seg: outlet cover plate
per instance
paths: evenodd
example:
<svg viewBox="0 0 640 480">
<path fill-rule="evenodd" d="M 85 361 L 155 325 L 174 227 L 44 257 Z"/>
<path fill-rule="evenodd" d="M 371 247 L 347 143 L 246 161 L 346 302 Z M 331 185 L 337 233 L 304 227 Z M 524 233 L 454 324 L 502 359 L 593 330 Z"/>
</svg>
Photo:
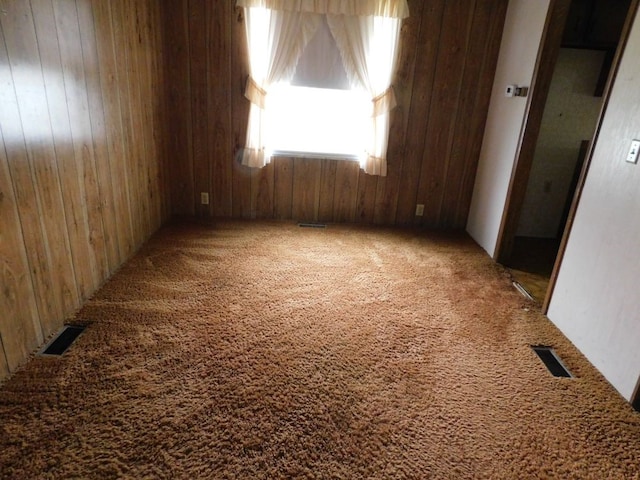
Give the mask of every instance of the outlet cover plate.
<svg viewBox="0 0 640 480">
<path fill-rule="evenodd" d="M 638 160 L 638 155 L 640 148 L 640 140 L 634 140 L 636 139 L 632 140 L 630 148 L 628 154 L 626 158 L 626 161 L 630 163 L 637 164 Z"/>
</svg>

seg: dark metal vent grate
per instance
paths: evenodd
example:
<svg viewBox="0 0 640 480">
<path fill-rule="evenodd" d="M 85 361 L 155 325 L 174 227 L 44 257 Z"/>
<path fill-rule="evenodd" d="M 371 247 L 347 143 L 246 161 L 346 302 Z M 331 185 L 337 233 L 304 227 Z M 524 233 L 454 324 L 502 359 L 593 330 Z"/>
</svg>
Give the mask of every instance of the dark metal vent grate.
<svg viewBox="0 0 640 480">
<path fill-rule="evenodd" d="M 557 377 L 572 378 L 573 376 L 563 364 L 551 346 L 533 346 L 531 347 L 542 361 L 553 376 Z"/>
<path fill-rule="evenodd" d="M 65 326 L 61 332 L 57 335 L 41 353 L 43 355 L 54 355 L 58 356 L 63 354 L 85 329 L 85 326 Z"/>
<path fill-rule="evenodd" d="M 326 228 L 326 224 L 314 223 L 298 223 L 299 228 L 300 227 L 311 228 Z"/>
</svg>

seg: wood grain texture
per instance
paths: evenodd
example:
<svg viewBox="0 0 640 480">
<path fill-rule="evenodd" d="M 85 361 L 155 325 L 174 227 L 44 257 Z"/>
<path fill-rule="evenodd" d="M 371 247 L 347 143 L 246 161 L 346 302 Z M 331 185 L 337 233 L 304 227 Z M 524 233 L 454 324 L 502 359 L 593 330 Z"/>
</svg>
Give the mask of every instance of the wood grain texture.
<svg viewBox="0 0 640 480">
<path fill-rule="evenodd" d="M 38 323 L 38 311 L 33 282 L 30 272 L 24 237 L 20 225 L 20 214 L 16 199 L 7 157 L 4 148 L 0 148 L 0 225 L 2 225 L 2 234 L 0 238 L 0 284 L 2 288 L 0 292 L 0 308 L 2 315 L 0 326 L 0 379 L 10 371 L 16 368 L 36 345 L 41 340 Z M 0 139 L 6 146 L 0 130 Z"/>
<path fill-rule="evenodd" d="M 355 220 L 359 173 L 359 164 L 352 161 L 337 161 L 335 187 L 333 221 L 340 222 L 354 222 Z"/>
<path fill-rule="evenodd" d="M 244 97 L 244 83 L 249 74 L 249 67 L 245 57 L 247 51 L 244 21 L 244 12 L 242 8 L 236 7 L 234 11 L 235 18 L 232 24 L 232 44 L 230 88 L 231 92 L 231 128 L 234 136 L 232 147 L 232 153 L 234 157 L 232 171 L 232 215 L 236 218 L 255 218 L 256 214 L 255 210 L 252 180 L 252 169 L 241 164 L 237 155 L 245 143 L 250 104 Z"/>
<path fill-rule="evenodd" d="M 422 141 L 418 148 L 408 144 L 409 126 L 410 119 L 419 119 L 419 117 L 412 117 L 411 110 L 415 108 L 414 92 L 413 88 L 416 75 L 416 59 L 423 50 L 419 42 L 419 36 L 422 29 L 424 2 L 418 1 L 409 1 L 411 16 L 404 20 L 401 30 L 397 67 L 393 84 L 399 106 L 391 113 L 391 120 L 388 153 L 388 177 L 378 177 L 376 184 L 376 195 L 374 207 L 374 222 L 378 224 L 405 224 L 402 214 L 405 210 L 402 200 L 407 199 L 404 204 L 410 203 L 411 221 L 413 217 L 415 199 L 415 189 L 408 187 L 407 179 L 411 177 L 411 167 L 416 164 L 418 153 L 422 151 Z M 417 187 L 415 175 L 408 183 Z M 422 128 L 416 138 L 423 139 Z M 432 15 L 436 22 L 440 19 L 438 15 Z M 424 88 L 424 96 L 427 97 L 428 88 Z"/>
<path fill-rule="evenodd" d="M 232 188 L 233 142 L 234 136 L 231 129 L 232 122 L 231 75 L 232 77 L 231 61 L 234 19 L 235 19 L 233 2 L 207 2 L 208 7 L 207 24 L 207 50 L 208 112 L 219 112 L 209 116 L 208 142 L 208 154 L 210 183 L 213 196 L 211 210 L 216 217 L 228 217 L 232 215 Z"/>
<path fill-rule="evenodd" d="M 279 219 L 292 219 L 293 189 L 293 170 L 294 162 L 292 158 L 277 158 L 272 161 L 274 165 L 274 218 Z"/>
<path fill-rule="evenodd" d="M 180 8 L 188 18 L 201 9 L 198 1 L 179 0 L 166 5 L 164 12 L 168 29 L 166 37 L 168 88 L 170 93 L 172 138 L 169 152 L 171 177 L 176 179 L 172 189 L 172 205 L 174 214 L 218 217 L 295 219 L 302 216 L 325 222 L 357 222 L 393 225 L 420 225 L 451 228 L 464 227 L 469 206 L 483 130 L 497 57 L 507 0 L 409 0 L 410 16 L 402 25 L 398 66 L 394 82 L 398 105 L 391 116 L 387 177 L 369 177 L 341 160 L 309 160 L 321 166 L 310 169 L 308 161 L 276 159 L 262 171 L 252 171 L 238 164 L 234 156 L 244 143 L 249 102 L 243 96 L 244 84 L 249 73 L 243 13 L 232 0 L 211 1 L 205 21 L 180 22 Z M 207 64 L 209 104 L 205 111 L 197 115 L 199 121 L 208 122 L 207 139 L 189 135 L 189 124 L 194 116 L 190 106 L 199 106 L 201 79 L 185 74 L 185 67 L 195 64 L 198 70 Z M 192 180 L 193 172 L 209 172 L 211 210 L 195 212 L 192 206 L 199 204 L 200 192 Z M 201 48 L 188 48 L 188 39 L 198 39 L 203 36 L 209 39 L 205 53 Z M 415 217 L 415 203 L 425 203 L 425 217 Z M 306 189 L 310 186 L 319 190 L 313 202 Z"/>
<path fill-rule="evenodd" d="M 171 8 L 163 8 L 161 12 L 163 20 L 163 48 L 166 57 L 165 68 L 167 79 L 165 86 L 167 99 L 167 108 L 171 115 L 168 141 L 171 184 L 171 213 L 182 215 L 195 215 L 195 188 L 194 181 L 191 102 L 190 54 L 189 37 L 189 5 L 187 0 L 178 0 L 171 3 Z"/>
<path fill-rule="evenodd" d="M 316 222 L 318 218 L 318 205 L 320 193 L 320 178 L 321 163 L 314 159 L 295 159 L 293 165 L 292 218 L 297 221 L 306 222 Z"/>
<path fill-rule="evenodd" d="M 47 239 L 42 245 L 47 263 L 43 268 L 43 274 L 47 276 L 46 280 L 48 297 L 47 310 L 41 311 L 40 320 L 44 331 L 57 328 L 63 313 L 74 300 L 75 287 L 69 247 L 69 239 L 64 225 L 55 221 L 56 216 L 63 215 L 64 210 L 52 132 L 49 121 L 46 86 L 42 76 L 36 79 L 32 72 L 42 71 L 38 49 L 38 45 L 33 16 L 28 4 L 22 2 L 11 5 L 9 16 L 2 19 L 3 27 L 14 33 L 5 39 L 14 81 L 14 88 L 25 139 L 26 152 L 34 175 L 35 187 L 41 210 L 44 214 L 41 218 L 42 236 Z M 33 131 L 36 125 L 39 132 Z M 7 19 L 12 25 L 6 24 Z"/>
<path fill-rule="evenodd" d="M 162 214 L 162 197 L 170 198 L 159 175 L 164 157 L 162 143 L 167 123 L 164 110 L 165 88 L 158 81 L 163 56 L 159 4 L 148 0 L 125 1 L 79 0 L 0 0 L 0 85 L 3 100 L 0 110 L 0 218 L 3 230 L 0 236 L 0 312 L 0 379 L 15 369 L 83 303 L 168 217 L 169 208 Z"/>
<path fill-rule="evenodd" d="M 469 213 L 484 130 L 487 117 L 490 99 L 490 95 L 476 95 L 474 102 L 474 109 L 472 115 L 469 141 L 464 146 L 466 159 L 456 207 L 457 211 L 453 225 L 465 225 Z M 483 91 L 491 91 L 493 83 L 493 73 L 496 69 L 497 56 L 492 53 L 498 51 L 502 37 L 502 29 L 507 9 L 507 2 L 494 2 L 486 0 L 484 4 L 490 4 L 492 8 L 491 21 L 486 37 L 487 46 L 484 51 L 482 69 L 473 87 Z"/>
<path fill-rule="evenodd" d="M 429 115 L 422 161 L 417 203 L 425 205 L 424 216 L 416 222 L 431 227 L 440 227 L 439 218 L 443 208 L 442 201 L 448 169 L 451 158 L 451 150 L 454 143 L 454 135 L 459 106 L 462 95 L 461 86 L 469 42 L 469 32 L 474 9 L 469 7 L 465 0 L 445 1 L 442 23 L 443 27 L 441 33 L 433 83 L 432 98 Z"/>
<path fill-rule="evenodd" d="M 425 133 L 427 129 L 429 116 L 424 112 L 430 112 L 433 93 L 433 86 L 437 56 L 439 50 L 444 6 L 444 1 L 438 2 L 434 1 L 424 6 L 422 22 L 417 23 L 418 32 L 414 33 L 416 38 L 411 42 L 416 46 L 412 50 L 415 56 L 412 82 L 420 81 L 412 91 L 411 100 L 408 105 L 407 126 L 404 132 L 403 144 L 406 152 L 400 184 L 396 218 L 396 222 L 401 225 L 412 225 L 416 219 L 415 212 L 423 154 L 425 147 Z M 408 47 L 405 51 L 412 51 Z"/>
</svg>

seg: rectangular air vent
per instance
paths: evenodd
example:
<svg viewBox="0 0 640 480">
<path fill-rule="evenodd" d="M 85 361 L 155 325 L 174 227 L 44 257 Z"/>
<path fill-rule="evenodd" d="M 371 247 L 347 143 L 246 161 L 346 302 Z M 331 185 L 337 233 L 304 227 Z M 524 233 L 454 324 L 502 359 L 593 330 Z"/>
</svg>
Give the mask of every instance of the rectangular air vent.
<svg viewBox="0 0 640 480">
<path fill-rule="evenodd" d="M 326 228 L 326 224 L 314 223 L 298 223 L 299 228 L 300 227 L 311 228 Z"/>
<path fill-rule="evenodd" d="M 82 326 L 76 326 L 68 325 L 63 327 L 60 333 L 41 351 L 40 355 L 46 355 L 59 356 L 63 354 L 78 337 L 83 332 L 86 327 Z"/>
<path fill-rule="evenodd" d="M 533 346 L 531 347 L 542 361 L 553 376 L 558 377 L 572 378 L 573 377 L 557 355 L 552 347 L 548 346 Z"/>
</svg>

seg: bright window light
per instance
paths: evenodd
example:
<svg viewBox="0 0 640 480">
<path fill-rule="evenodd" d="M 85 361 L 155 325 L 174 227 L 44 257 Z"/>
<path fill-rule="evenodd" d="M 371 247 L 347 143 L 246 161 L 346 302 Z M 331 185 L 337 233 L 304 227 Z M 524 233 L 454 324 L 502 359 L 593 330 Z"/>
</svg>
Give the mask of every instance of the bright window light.
<svg viewBox="0 0 640 480">
<path fill-rule="evenodd" d="M 268 146 L 273 153 L 283 155 L 295 153 L 300 156 L 323 157 L 337 157 L 358 160 L 364 157 L 368 122 L 371 112 L 371 102 L 365 91 L 304 87 L 281 84 L 275 86 L 269 91 L 267 112 L 268 118 Z"/>
</svg>

